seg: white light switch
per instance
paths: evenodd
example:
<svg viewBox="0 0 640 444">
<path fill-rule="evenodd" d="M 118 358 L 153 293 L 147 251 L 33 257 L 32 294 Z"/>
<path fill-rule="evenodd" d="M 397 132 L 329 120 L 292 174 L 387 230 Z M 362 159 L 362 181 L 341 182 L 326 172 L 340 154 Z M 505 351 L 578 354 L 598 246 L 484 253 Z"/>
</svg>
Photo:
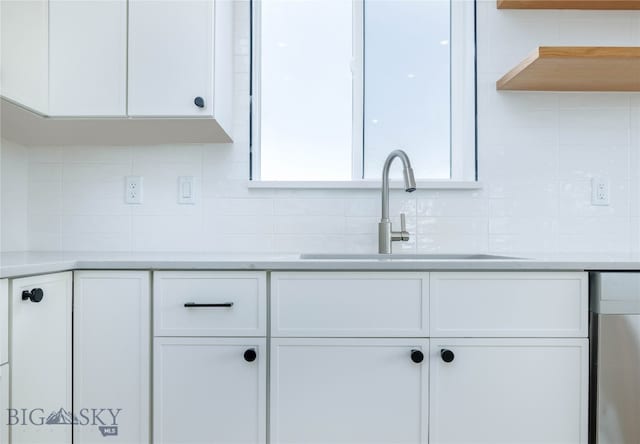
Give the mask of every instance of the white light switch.
<svg viewBox="0 0 640 444">
<path fill-rule="evenodd" d="M 183 204 L 195 204 L 194 176 L 180 176 L 178 179 L 178 203 Z"/>
</svg>

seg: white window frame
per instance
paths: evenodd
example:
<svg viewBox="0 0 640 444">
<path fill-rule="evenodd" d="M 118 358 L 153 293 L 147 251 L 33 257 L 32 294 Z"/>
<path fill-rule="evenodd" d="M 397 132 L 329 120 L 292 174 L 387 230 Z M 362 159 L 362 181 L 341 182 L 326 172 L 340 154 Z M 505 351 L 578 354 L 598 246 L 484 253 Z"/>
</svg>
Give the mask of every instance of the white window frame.
<svg viewBox="0 0 640 444">
<path fill-rule="evenodd" d="M 452 32 L 450 45 L 451 51 L 451 152 L 450 179 L 440 180 L 417 178 L 418 188 L 481 189 L 481 184 L 477 181 L 476 150 L 476 37 L 475 0 L 451 0 L 451 10 Z M 251 96 L 251 136 L 250 140 L 251 160 L 251 175 L 248 185 L 253 188 L 379 188 L 379 180 L 364 179 L 364 166 L 363 162 L 364 96 L 363 80 L 364 76 L 363 52 L 364 36 L 363 30 L 364 14 L 363 0 L 353 0 L 354 13 L 352 70 L 353 74 L 352 123 L 353 133 L 352 154 L 352 179 L 344 181 L 261 181 L 260 120 L 261 27 L 260 20 L 261 0 L 251 0 L 252 41 Z M 390 151 L 399 147 L 389 147 Z"/>
</svg>

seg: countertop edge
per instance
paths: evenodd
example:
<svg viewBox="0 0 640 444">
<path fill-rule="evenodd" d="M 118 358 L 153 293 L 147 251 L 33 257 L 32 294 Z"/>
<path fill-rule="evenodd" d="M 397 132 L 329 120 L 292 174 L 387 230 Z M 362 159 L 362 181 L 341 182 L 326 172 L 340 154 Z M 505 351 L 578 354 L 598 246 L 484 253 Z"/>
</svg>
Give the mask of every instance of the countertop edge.
<svg viewBox="0 0 640 444">
<path fill-rule="evenodd" d="M 640 271 L 640 261 L 631 260 L 623 261 L 589 261 L 536 259 L 532 260 L 505 259 L 495 260 L 391 260 L 387 261 L 373 260 L 322 260 L 284 259 L 268 260 L 172 259 L 74 259 L 68 258 L 63 260 L 31 261 L 0 266 L 0 278 L 10 278 L 75 270 L 219 270 L 294 271 L 510 271 Z"/>
</svg>

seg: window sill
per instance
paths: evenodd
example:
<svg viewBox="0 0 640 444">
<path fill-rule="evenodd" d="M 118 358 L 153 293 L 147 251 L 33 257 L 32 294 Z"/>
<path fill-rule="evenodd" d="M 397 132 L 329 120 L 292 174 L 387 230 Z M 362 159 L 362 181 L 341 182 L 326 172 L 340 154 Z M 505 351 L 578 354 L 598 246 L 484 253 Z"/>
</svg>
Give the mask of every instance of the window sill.
<svg viewBox="0 0 640 444">
<path fill-rule="evenodd" d="M 248 180 L 248 188 L 253 189 L 381 189 L 381 180 L 364 180 L 342 181 L 270 181 Z M 417 190 L 432 189 L 457 190 L 475 190 L 484 188 L 482 183 L 477 181 L 439 180 L 417 180 Z M 389 186 L 393 189 L 403 189 L 403 183 L 399 180 L 392 180 Z"/>
</svg>

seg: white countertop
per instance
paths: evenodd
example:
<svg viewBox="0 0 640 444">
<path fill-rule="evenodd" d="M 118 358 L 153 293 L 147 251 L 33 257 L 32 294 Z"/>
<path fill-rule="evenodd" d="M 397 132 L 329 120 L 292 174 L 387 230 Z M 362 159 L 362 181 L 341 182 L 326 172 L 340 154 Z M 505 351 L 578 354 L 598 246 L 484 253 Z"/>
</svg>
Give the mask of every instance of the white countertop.
<svg viewBox="0 0 640 444">
<path fill-rule="evenodd" d="M 480 270 L 485 271 L 496 270 L 545 270 L 552 271 L 585 270 L 640 270 L 640 255 L 597 256 L 591 254 L 567 256 L 543 256 L 527 259 L 465 260 L 420 260 L 406 259 L 332 260 L 302 259 L 296 254 L 271 255 L 257 254 L 224 254 L 156 252 L 10 252 L 0 254 L 0 278 L 13 277 L 81 269 L 132 269 L 155 270 L 377 270 L 415 271 L 422 270 Z"/>
</svg>

